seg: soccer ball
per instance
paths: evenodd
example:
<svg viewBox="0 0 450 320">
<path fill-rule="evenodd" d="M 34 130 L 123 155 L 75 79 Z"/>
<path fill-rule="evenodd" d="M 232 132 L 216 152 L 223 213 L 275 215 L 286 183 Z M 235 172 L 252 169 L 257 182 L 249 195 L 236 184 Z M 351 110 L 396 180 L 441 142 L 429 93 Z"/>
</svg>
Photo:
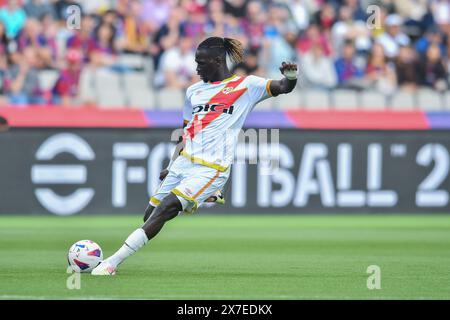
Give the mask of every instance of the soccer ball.
<svg viewBox="0 0 450 320">
<path fill-rule="evenodd" d="M 89 272 L 91 271 L 102 262 L 103 258 L 102 250 L 98 244 L 90 240 L 81 240 L 73 244 L 69 250 L 68 255 L 68 262 L 70 267 L 76 272 Z"/>
</svg>

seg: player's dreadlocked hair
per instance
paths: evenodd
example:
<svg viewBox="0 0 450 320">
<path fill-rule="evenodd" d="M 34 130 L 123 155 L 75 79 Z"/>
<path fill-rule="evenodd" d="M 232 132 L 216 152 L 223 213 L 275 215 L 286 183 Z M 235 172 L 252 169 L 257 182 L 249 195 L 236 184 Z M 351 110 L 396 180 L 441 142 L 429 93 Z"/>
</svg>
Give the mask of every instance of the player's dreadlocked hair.
<svg viewBox="0 0 450 320">
<path fill-rule="evenodd" d="M 244 50 L 241 42 L 235 39 L 229 38 L 214 37 L 210 37 L 205 40 L 201 42 L 198 48 L 201 49 L 206 49 L 212 52 L 213 55 L 218 56 L 223 55 L 225 59 L 227 54 L 231 60 L 235 65 L 243 61 Z"/>
</svg>

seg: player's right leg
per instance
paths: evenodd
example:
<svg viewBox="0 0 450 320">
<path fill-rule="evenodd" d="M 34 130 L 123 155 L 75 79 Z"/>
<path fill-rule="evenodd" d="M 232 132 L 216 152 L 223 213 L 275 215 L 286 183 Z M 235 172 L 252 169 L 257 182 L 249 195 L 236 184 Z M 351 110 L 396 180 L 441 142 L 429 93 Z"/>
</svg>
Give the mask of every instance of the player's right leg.
<svg viewBox="0 0 450 320">
<path fill-rule="evenodd" d="M 181 159 L 174 162 L 168 175 L 160 185 L 156 194 L 151 199 L 146 211 L 150 215 L 143 226 L 135 230 L 125 241 L 122 247 L 111 256 L 104 261 L 92 271 L 91 275 L 114 275 L 119 264 L 136 252 L 158 233 L 166 222 L 176 216 L 182 210 L 182 206 L 178 198 L 168 191 L 179 185 L 180 180 L 179 176 L 184 167 L 180 165 Z"/>
<path fill-rule="evenodd" d="M 166 222 L 177 216 L 182 209 L 182 206 L 178 198 L 174 194 L 170 193 L 163 199 L 159 205 L 155 208 L 150 216 L 141 228 L 136 229 L 125 241 L 123 246 L 115 253 L 104 261 L 93 270 L 91 274 L 94 275 L 114 275 L 118 266 L 129 257 L 135 253 L 149 241 L 158 234 Z"/>
</svg>

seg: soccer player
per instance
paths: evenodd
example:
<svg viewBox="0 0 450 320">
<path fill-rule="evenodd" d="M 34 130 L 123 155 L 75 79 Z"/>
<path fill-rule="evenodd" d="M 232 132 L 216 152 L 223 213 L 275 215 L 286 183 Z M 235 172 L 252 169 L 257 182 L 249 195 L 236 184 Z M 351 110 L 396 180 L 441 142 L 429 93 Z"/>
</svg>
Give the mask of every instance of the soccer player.
<svg viewBox="0 0 450 320">
<path fill-rule="evenodd" d="M 280 80 L 270 80 L 255 76 L 240 77 L 232 74 L 226 64 L 227 55 L 235 65 L 243 60 L 243 49 L 241 43 L 235 39 L 216 37 L 209 37 L 198 46 L 196 53 L 197 72 L 202 80 L 189 87 L 186 92 L 186 102 L 192 111 L 188 123 L 184 129 L 183 143 L 178 145 L 174 153 L 176 157 L 169 166 L 168 174 L 162 182 L 157 193 L 151 199 L 154 208 L 145 223 L 129 235 L 124 244 L 119 250 L 100 264 L 92 271 L 92 275 L 114 275 L 119 264 L 136 252 L 158 234 L 166 222 L 174 218 L 182 211 L 189 213 L 194 212 L 200 204 L 222 189 L 230 174 L 230 169 L 236 148 L 238 135 L 248 115 L 257 103 L 270 97 L 291 92 L 297 84 L 297 64 L 282 62 L 280 70 L 284 77 Z"/>
</svg>

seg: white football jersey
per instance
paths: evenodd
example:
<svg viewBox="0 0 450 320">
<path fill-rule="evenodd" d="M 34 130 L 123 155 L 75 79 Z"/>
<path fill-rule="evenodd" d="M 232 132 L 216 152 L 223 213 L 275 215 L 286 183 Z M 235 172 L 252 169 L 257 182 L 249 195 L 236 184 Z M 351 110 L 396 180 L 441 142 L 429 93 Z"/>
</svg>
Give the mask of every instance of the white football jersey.
<svg viewBox="0 0 450 320">
<path fill-rule="evenodd" d="M 248 115 L 257 103 L 272 96 L 270 90 L 270 80 L 255 76 L 240 77 L 233 76 L 222 81 L 207 83 L 201 81 L 194 84 L 187 89 L 183 117 L 188 123 L 184 130 L 185 147 L 182 154 L 194 162 L 201 163 L 225 172 L 233 160 L 238 140 L 239 133 Z"/>
</svg>

